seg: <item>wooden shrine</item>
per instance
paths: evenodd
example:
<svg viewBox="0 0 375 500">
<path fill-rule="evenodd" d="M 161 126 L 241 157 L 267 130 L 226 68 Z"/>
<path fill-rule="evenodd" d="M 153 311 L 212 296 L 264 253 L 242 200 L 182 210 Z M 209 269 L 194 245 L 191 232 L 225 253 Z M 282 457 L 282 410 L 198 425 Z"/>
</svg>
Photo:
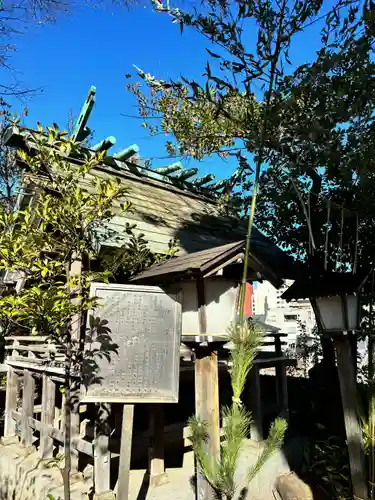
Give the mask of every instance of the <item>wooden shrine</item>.
<svg viewBox="0 0 375 500">
<path fill-rule="evenodd" d="M 225 363 L 227 359 L 226 349 L 231 348 L 228 344 L 228 331 L 238 316 L 240 293 L 240 279 L 243 267 L 245 240 L 208 250 L 194 253 L 187 256 L 182 256 L 152 267 L 131 279 L 132 283 L 157 284 L 166 291 L 181 294 L 182 306 L 182 341 L 191 350 L 194 361 L 195 379 L 195 407 L 197 416 L 208 423 L 209 440 L 207 442 L 207 453 L 214 457 L 219 457 L 220 449 L 219 367 L 219 360 Z M 280 414 L 288 419 L 288 401 L 286 371 L 286 366 L 294 362 L 282 355 L 281 333 L 272 333 L 274 341 L 267 344 L 275 346 L 274 353 L 265 352 L 259 353 L 251 371 L 248 398 L 252 412 L 251 438 L 257 441 L 263 440 L 260 380 L 260 369 L 275 366 L 277 378 L 277 398 L 280 404 Z M 252 252 L 249 256 L 248 280 L 267 279 L 277 285 L 278 276 L 269 268 L 260 255 L 255 257 Z M 211 498 L 210 486 L 198 473 L 197 482 L 198 498 Z"/>
<path fill-rule="evenodd" d="M 102 164 L 89 175 L 102 178 L 114 176 L 129 189 L 128 201 L 132 203 L 132 211 L 116 215 L 112 221 L 113 239 L 97 238 L 98 249 L 104 252 L 127 241 L 126 224 L 136 224 L 135 234 L 143 233 L 153 251 L 161 253 L 167 251 L 170 240 L 179 240 L 178 256 L 145 271 L 132 279 L 130 287 L 158 287 L 169 296 L 181 294 L 181 331 L 176 327 L 174 333 L 181 332 L 177 368 L 178 376 L 185 371 L 195 373 L 195 412 L 210 425 L 209 451 L 214 457 L 220 453 L 219 370 L 226 371 L 228 358 L 227 329 L 237 316 L 240 279 L 243 265 L 246 229 L 244 221 L 221 215 L 219 200 L 223 190 L 234 186 L 242 172 L 237 172 L 228 179 L 215 182 L 212 175 L 196 178 L 197 169 L 184 169 L 180 163 L 154 168 L 138 156 L 138 146 L 132 145 L 112 155 L 107 152 L 116 142 L 112 136 L 89 148 L 82 146 L 82 155 L 97 151 L 107 151 Z M 25 447 L 36 443 L 41 459 L 51 458 L 57 449 L 64 453 L 64 395 L 58 389 L 64 381 L 64 368 L 47 362 L 49 358 L 59 359 L 58 348 L 44 336 L 14 336 L 6 339 L 8 356 L 6 363 L 8 368 L 5 421 L 5 437 L 19 435 Z M 124 405 L 124 398 L 119 398 L 120 407 L 106 397 L 99 398 L 98 393 L 75 406 L 71 424 L 72 446 L 72 471 L 78 470 L 80 458 L 87 457 L 94 465 L 94 488 L 97 496 L 111 490 L 111 460 L 120 457 L 121 465 L 130 463 L 134 404 Z M 282 353 L 282 333 L 266 332 L 264 345 L 267 350 L 259 353 L 252 371 L 248 398 L 253 411 L 254 424 L 251 430 L 251 438 L 263 440 L 261 399 L 259 379 L 260 369 L 271 366 L 277 368 L 277 397 L 281 413 L 287 417 L 288 410 L 285 368 L 291 362 Z M 248 276 L 249 283 L 266 279 L 278 288 L 286 278 L 295 278 L 298 273 L 297 264 L 254 227 L 252 237 Z M 163 400 L 154 398 L 149 410 L 149 427 L 145 433 L 133 438 L 149 442 L 149 473 L 151 485 L 157 485 L 166 480 L 164 460 L 164 439 L 169 427 L 164 425 Z M 33 142 L 29 139 L 39 132 L 17 126 L 8 128 L 7 144 L 33 153 Z M 74 131 L 74 138 L 79 141 L 87 136 L 87 120 L 95 99 L 95 89 L 91 89 Z M 22 188 L 17 200 L 17 207 L 28 205 L 35 195 L 35 181 L 26 166 Z M 8 293 L 17 293 L 22 285 L 22 276 L 4 276 Z M 120 491 L 119 500 L 126 499 L 127 481 L 126 476 L 117 487 Z M 197 489 L 209 498 L 208 485 L 199 477 Z M 169 387 L 170 402 L 176 397 L 176 387 Z M 190 437 L 184 423 L 181 422 L 184 440 Z M 81 158 L 75 157 L 67 160 L 80 165 Z M 80 374 L 73 372 L 72 377 L 79 379 Z M 176 347 L 167 352 L 176 354 Z"/>
</svg>

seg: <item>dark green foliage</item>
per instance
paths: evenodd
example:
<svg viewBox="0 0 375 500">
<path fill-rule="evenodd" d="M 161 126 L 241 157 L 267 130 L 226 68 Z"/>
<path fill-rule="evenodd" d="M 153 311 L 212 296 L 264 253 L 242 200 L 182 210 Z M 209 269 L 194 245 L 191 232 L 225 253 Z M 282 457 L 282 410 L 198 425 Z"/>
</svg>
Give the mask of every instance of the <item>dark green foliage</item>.
<svg viewBox="0 0 375 500">
<path fill-rule="evenodd" d="M 7 210 L 11 210 L 13 206 L 20 186 L 21 170 L 16 161 L 16 152 L 4 144 L 5 132 L 8 126 L 12 124 L 13 120 L 9 105 L 0 98 L 0 202 Z"/>
<path fill-rule="evenodd" d="M 168 152 L 201 158 L 217 152 L 223 157 L 237 150 L 249 160 L 231 193 L 223 192 L 223 210 L 243 216 L 249 214 L 249 227 L 244 266 L 252 243 L 250 238 L 253 222 L 280 246 L 302 261 L 312 259 L 316 265 L 330 269 L 352 271 L 373 266 L 375 254 L 374 207 L 375 185 L 374 98 L 375 67 L 374 58 L 375 12 L 368 1 L 339 0 L 327 8 L 323 1 L 253 0 L 245 3 L 210 0 L 192 14 L 174 9 L 169 12 L 182 30 L 187 26 L 194 29 L 213 43 L 208 52 L 210 59 L 205 68 L 204 81 L 198 82 L 183 78 L 178 82 L 159 81 L 147 73 L 139 72 L 150 93 L 144 94 L 138 85 L 132 89 L 138 100 L 142 117 L 154 119 L 161 115 L 161 129 L 174 134 L 176 143 L 168 142 Z M 319 26 L 320 40 L 312 60 L 297 67 L 290 58 L 294 43 L 306 43 L 308 30 L 311 25 Z M 333 463 L 325 468 L 336 482 L 337 473 L 336 448 L 332 446 Z M 202 461 L 203 468 L 220 466 Z M 231 497 L 231 487 L 229 483 L 225 495 Z M 242 318 L 243 293 L 239 310 Z M 329 453 L 319 448 L 318 453 Z M 211 473 L 210 478 L 221 477 Z"/>
<path fill-rule="evenodd" d="M 126 201 L 127 190 L 119 179 L 111 178 L 103 179 L 93 175 L 93 170 L 103 162 L 103 153 L 86 156 L 78 166 L 70 161 L 70 157 L 80 146 L 72 141 L 55 126 L 44 129 L 39 125 L 39 133 L 34 136 L 34 154 L 22 150 L 17 152 L 20 159 L 26 164 L 35 184 L 34 201 L 22 210 L 18 208 L 11 211 L 0 205 L 0 269 L 4 271 L 17 271 L 24 279 L 24 285 L 17 294 L 3 294 L 0 298 L 0 320 L 9 325 L 26 330 L 29 335 L 46 335 L 64 357 L 62 361 L 57 361 L 53 352 L 43 361 L 49 364 L 64 363 L 64 392 L 66 399 L 64 410 L 64 499 L 70 500 L 70 485 L 71 413 L 78 410 L 80 381 L 71 376 L 73 370 L 81 371 L 83 364 L 89 365 L 90 377 L 94 377 L 98 366 L 97 359 L 104 357 L 109 360 L 118 347 L 112 342 L 106 320 L 90 318 L 89 326 L 85 327 L 87 314 L 91 311 L 100 307 L 100 299 L 89 295 L 91 283 L 100 276 L 97 271 L 91 272 L 91 262 L 100 260 L 98 253 L 98 236 L 111 234 L 109 223 L 115 215 L 114 206 L 118 204 L 123 212 L 129 209 L 130 204 Z M 128 274 L 159 259 L 148 249 L 145 238 L 133 234 L 134 227 L 128 227 L 129 242 L 124 251 L 125 255 L 116 269 L 129 265 Z M 82 356 L 80 335 L 90 336 L 101 345 Z M 108 278 L 109 272 L 102 272 L 101 279 Z M 90 191 L 86 188 L 88 180 L 90 184 Z"/>
<path fill-rule="evenodd" d="M 284 248 L 303 260 L 310 253 L 331 267 L 356 267 L 356 263 L 367 260 L 373 252 L 374 217 L 371 200 L 373 196 L 374 120 L 374 15 L 365 2 L 354 0 L 340 0 L 327 8 L 324 2 L 254 0 L 245 4 L 211 0 L 199 11 L 192 13 L 173 10 L 169 13 L 180 26 L 194 28 L 215 45 L 208 50 L 211 62 L 206 64 L 205 81 L 196 82 L 184 77 L 180 82 L 159 81 L 147 73 L 139 72 L 151 94 L 144 93 L 139 85 L 130 86 L 138 99 L 141 115 L 152 119 L 153 128 L 161 115 L 160 128 L 175 135 L 175 142 L 166 144 L 169 152 L 187 154 L 200 158 L 216 152 L 223 156 L 241 153 L 239 163 L 243 168 L 232 193 L 224 193 L 224 209 L 243 215 L 248 213 L 252 198 L 249 194 L 255 178 L 259 180 L 259 198 L 255 218 L 257 226 Z M 294 44 L 303 44 L 312 24 L 320 34 L 317 38 L 317 52 L 310 62 L 297 67 L 289 57 Z"/>
<path fill-rule="evenodd" d="M 306 471 L 311 479 L 318 484 L 321 489 L 326 492 L 328 498 L 344 500 L 352 498 L 350 494 L 350 479 L 349 460 L 346 442 L 336 437 L 332 437 L 321 441 L 317 442 L 311 449 L 306 457 Z"/>
<path fill-rule="evenodd" d="M 110 273 L 110 278 L 122 282 L 126 281 L 129 277 L 139 272 L 152 265 L 163 261 L 173 256 L 178 249 L 176 241 L 169 241 L 169 250 L 162 254 L 157 254 L 151 250 L 149 244 L 142 233 L 136 234 L 131 230 L 129 233 L 129 239 L 122 247 L 109 250 L 106 251 L 102 259 L 102 267 Z"/>
</svg>

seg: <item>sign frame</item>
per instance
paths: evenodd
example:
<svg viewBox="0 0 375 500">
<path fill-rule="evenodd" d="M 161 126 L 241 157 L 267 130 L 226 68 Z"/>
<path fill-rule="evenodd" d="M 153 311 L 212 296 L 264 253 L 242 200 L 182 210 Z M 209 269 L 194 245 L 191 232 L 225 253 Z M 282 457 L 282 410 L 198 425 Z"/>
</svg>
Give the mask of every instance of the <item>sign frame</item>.
<svg viewBox="0 0 375 500">
<path fill-rule="evenodd" d="M 111 284 L 92 282 L 90 289 L 90 298 L 97 297 L 98 289 L 104 289 L 108 291 L 129 293 L 134 292 L 140 292 L 146 294 L 167 295 L 174 299 L 174 333 L 173 358 L 171 376 L 171 396 L 158 396 L 152 395 L 152 390 L 150 395 L 137 395 L 131 394 L 119 397 L 109 395 L 105 397 L 95 396 L 95 393 L 90 394 L 90 386 L 86 387 L 83 382 L 84 377 L 83 372 L 83 362 L 81 371 L 82 379 L 81 383 L 80 400 L 81 403 L 119 403 L 123 404 L 150 403 L 177 403 L 179 398 L 180 355 L 180 350 L 182 327 L 182 306 L 181 293 L 173 293 L 164 291 L 161 287 L 130 284 Z M 100 306 L 89 311 L 87 318 L 86 327 L 88 329 L 91 316 L 100 315 L 100 310 L 105 308 Z M 85 334 L 83 352 L 84 356 L 87 351 L 86 332 Z M 102 319 L 107 319 L 104 315 Z"/>
</svg>

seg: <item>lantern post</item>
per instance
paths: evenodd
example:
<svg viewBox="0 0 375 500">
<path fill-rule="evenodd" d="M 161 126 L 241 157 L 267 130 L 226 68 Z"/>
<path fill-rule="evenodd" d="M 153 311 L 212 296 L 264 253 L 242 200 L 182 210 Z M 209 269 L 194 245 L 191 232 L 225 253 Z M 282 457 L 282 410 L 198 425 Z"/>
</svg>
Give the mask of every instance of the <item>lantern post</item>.
<svg viewBox="0 0 375 500">
<path fill-rule="evenodd" d="M 302 277 L 298 280 L 281 296 L 288 301 L 301 298 L 309 298 L 315 314 L 319 333 L 325 338 L 332 339 L 335 350 L 348 448 L 351 477 L 354 499 L 368 500 L 368 492 L 366 474 L 366 467 L 362 431 L 359 419 L 355 367 L 351 345 L 350 336 L 356 334 L 360 329 L 360 300 L 361 292 L 367 277 L 345 273 L 331 273 L 326 272 Z"/>
</svg>

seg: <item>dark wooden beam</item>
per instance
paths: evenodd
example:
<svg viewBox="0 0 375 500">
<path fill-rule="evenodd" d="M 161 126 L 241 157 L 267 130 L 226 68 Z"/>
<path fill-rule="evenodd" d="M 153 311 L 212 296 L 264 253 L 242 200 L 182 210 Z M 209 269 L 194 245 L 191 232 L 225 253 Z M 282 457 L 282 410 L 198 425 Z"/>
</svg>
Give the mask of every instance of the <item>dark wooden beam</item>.
<svg viewBox="0 0 375 500">
<path fill-rule="evenodd" d="M 208 439 L 206 443 L 205 451 L 209 457 L 219 459 L 220 455 L 220 430 L 219 407 L 219 395 L 218 364 L 217 351 L 209 344 L 207 345 L 200 345 L 196 347 L 195 373 L 195 409 L 197 417 L 202 421 L 206 422 L 207 426 Z M 199 316 L 199 335 L 205 335 L 207 328 L 206 305 L 204 287 L 204 280 L 198 277 L 197 282 L 198 310 Z M 213 500 L 215 497 L 215 492 L 197 467 L 197 500 Z"/>
<path fill-rule="evenodd" d="M 351 349 L 350 340 L 347 335 L 333 338 L 333 343 L 336 351 L 338 372 L 340 384 L 341 395 L 344 414 L 345 427 L 348 446 L 351 479 L 354 498 L 360 500 L 368 500 L 368 493 L 366 475 L 366 466 L 362 432 L 358 416 L 358 400 L 354 368 Z"/>
</svg>

